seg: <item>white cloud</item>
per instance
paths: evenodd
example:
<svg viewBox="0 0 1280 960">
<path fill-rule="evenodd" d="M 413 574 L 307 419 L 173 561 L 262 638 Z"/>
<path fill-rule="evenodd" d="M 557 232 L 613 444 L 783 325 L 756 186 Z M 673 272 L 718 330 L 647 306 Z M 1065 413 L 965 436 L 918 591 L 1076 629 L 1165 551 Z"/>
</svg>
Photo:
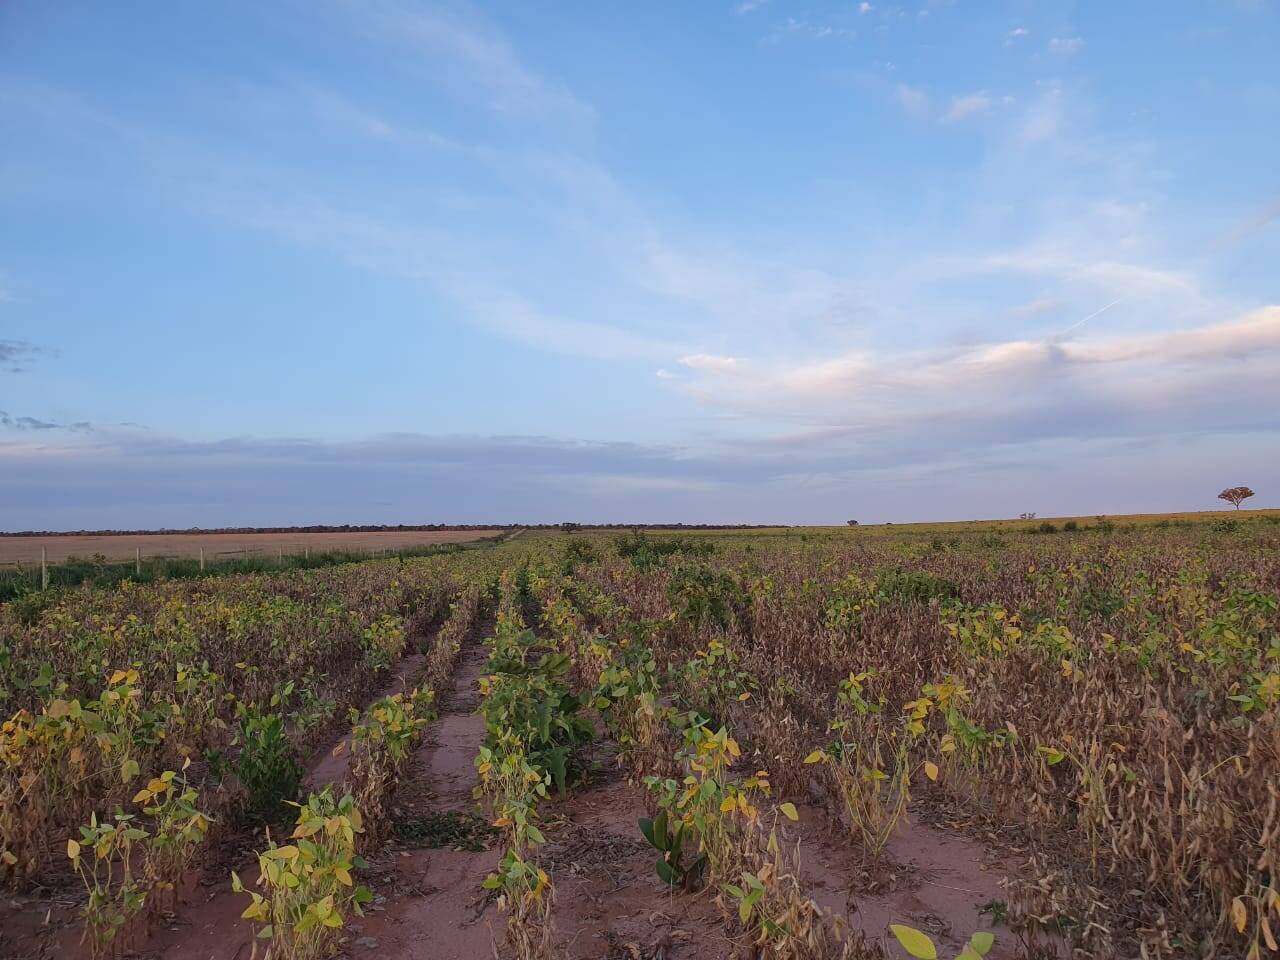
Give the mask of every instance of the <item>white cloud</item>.
<svg viewBox="0 0 1280 960">
<path fill-rule="evenodd" d="M 910 115 L 920 117 L 928 111 L 929 103 L 928 95 L 922 89 L 904 84 L 899 84 L 896 89 L 896 97 L 901 107 Z"/>
<path fill-rule="evenodd" d="M 864 15 L 870 13 L 874 8 L 872 4 L 864 1 L 859 4 L 858 11 L 860 15 Z"/>
<path fill-rule="evenodd" d="M 737 358 L 707 354 L 693 354 L 679 358 L 679 362 L 686 367 L 697 370 L 714 371 L 721 374 L 734 372 L 740 369 L 740 363 Z"/>
<path fill-rule="evenodd" d="M 380 0 L 351 6 L 352 17 L 386 42 L 413 47 L 427 56 L 425 64 L 433 73 L 452 77 L 456 91 L 465 96 L 480 94 L 492 110 L 511 117 L 589 126 L 595 121 L 595 110 L 562 85 L 548 81 L 525 65 L 507 39 L 471 11 L 411 5 L 392 0 Z"/>
<path fill-rule="evenodd" d="M 1063 307 L 1063 303 L 1059 298 L 1045 298 L 1036 299 L 1019 304 L 1010 309 L 1011 314 L 1021 317 L 1032 317 L 1056 312 Z"/>
<path fill-rule="evenodd" d="M 1030 31 L 1023 27 L 1019 26 L 1009 31 L 1005 36 L 1005 40 L 1006 44 L 1011 44 L 1029 35 Z"/>
<path fill-rule="evenodd" d="M 1272 223 L 1280 219 L 1280 196 L 1264 205 L 1251 215 L 1241 220 L 1226 233 L 1220 242 L 1229 245 L 1239 243 L 1260 231 Z"/>
<path fill-rule="evenodd" d="M 855 39 L 857 35 L 855 30 L 832 23 L 820 23 L 788 16 L 784 22 L 775 27 L 769 39 L 775 41 L 787 36 L 792 36 L 818 40 L 836 40 L 849 41 Z"/>
<path fill-rule="evenodd" d="M 972 116 L 983 114 L 989 111 L 992 105 L 992 99 L 986 91 L 981 91 L 971 94 L 954 97 L 943 117 L 943 122 L 950 123 L 958 122 Z"/>
<path fill-rule="evenodd" d="M 1064 120 L 1064 111 L 1061 92 L 1054 88 L 1034 100 L 1021 120 L 1016 135 L 1017 142 L 1023 146 L 1039 144 L 1054 140 L 1058 135 Z"/>
<path fill-rule="evenodd" d="M 771 0 L 744 0 L 735 7 L 735 13 L 739 15 L 747 14 L 759 9 L 768 4 Z"/>
<path fill-rule="evenodd" d="M 731 363 L 700 362 L 688 365 L 701 376 L 688 388 L 691 395 L 750 416 L 778 415 L 803 425 L 790 443 L 829 445 L 843 436 L 850 441 L 904 444 L 903 450 L 921 451 L 933 443 L 976 451 L 1015 439 L 1017 433 L 1043 437 L 1121 435 L 1149 438 L 1184 430 L 1280 427 L 1279 413 L 1268 400 L 1280 370 L 1280 306 L 1262 308 L 1229 322 L 1122 335 L 1011 340 L 899 352 L 855 351 L 816 361 L 733 359 Z"/>
<path fill-rule="evenodd" d="M 1083 39 L 1077 36 L 1075 37 L 1055 37 L 1050 39 L 1049 44 L 1049 48 L 1050 52 L 1062 56 L 1070 56 L 1076 53 L 1083 46 Z"/>
</svg>

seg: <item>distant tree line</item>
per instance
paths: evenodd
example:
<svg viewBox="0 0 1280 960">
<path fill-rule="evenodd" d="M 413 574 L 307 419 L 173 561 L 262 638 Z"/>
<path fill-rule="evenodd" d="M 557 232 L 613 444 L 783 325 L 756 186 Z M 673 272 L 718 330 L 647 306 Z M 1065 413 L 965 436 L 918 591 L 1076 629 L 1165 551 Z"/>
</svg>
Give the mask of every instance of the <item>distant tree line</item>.
<svg viewBox="0 0 1280 960">
<path fill-rule="evenodd" d="M 165 535 L 233 534 L 369 533 L 374 532 L 425 532 L 529 529 L 538 530 L 568 529 L 581 530 L 622 530 L 643 529 L 656 530 L 679 529 L 696 530 L 763 529 L 790 526 L 783 524 L 708 524 L 662 523 L 638 524 L 630 523 L 594 524 L 572 523 L 489 523 L 483 524 L 356 525 L 329 525 L 207 528 L 109 529 L 0 531 L 0 537 L 40 536 L 45 537 L 68 536 Z"/>
</svg>

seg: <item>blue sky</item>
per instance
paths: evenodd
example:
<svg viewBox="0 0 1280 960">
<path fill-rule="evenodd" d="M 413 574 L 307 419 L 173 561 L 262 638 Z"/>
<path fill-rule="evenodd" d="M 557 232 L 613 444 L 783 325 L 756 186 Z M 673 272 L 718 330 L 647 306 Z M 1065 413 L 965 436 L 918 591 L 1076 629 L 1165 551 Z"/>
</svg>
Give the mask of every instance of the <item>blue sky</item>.
<svg viewBox="0 0 1280 960">
<path fill-rule="evenodd" d="M 115 3 L 10 1 L 0 7 L 0 521 L 3 529 L 334 522 L 537 521 L 843 522 L 1212 508 L 1219 488 L 1247 482 L 1261 505 L 1280 503 L 1280 69 L 1280 11 L 1271 0 L 1167 3 L 965 2 L 434 3 L 430 2 Z"/>
</svg>

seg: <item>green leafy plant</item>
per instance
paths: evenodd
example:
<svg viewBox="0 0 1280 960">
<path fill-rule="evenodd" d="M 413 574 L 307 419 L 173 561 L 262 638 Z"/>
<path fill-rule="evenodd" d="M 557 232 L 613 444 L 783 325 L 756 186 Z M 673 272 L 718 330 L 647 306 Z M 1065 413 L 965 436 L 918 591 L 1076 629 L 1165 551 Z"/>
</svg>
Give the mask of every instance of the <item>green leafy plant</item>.
<svg viewBox="0 0 1280 960">
<path fill-rule="evenodd" d="M 670 887 L 680 887 L 688 891 L 700 886 L 707 864 L 706 853 L 697 853 L 691 860 L 685 861 L 685 847 L 686 823 L 679 819 L 671 822 L 667 810 L 661 810 L 654 819 L 644 818 L 639 819 L 639 828 L 645 839 L 663 855 L 656 863 L 656 871 L 660 879 Z"/>
<path fill-rule="evenodd" d="M 249 812 L 253 815 L 269 821 L 279 817 L 285 803 L 296 800 L 304 772 L 297 760 L 294 748 L 285 730 L 283 719 L 277 713 L 246 717 L 241 726 L 241 750 L 237 767 L 237 775 L 246 789 Z"/>
</svg>

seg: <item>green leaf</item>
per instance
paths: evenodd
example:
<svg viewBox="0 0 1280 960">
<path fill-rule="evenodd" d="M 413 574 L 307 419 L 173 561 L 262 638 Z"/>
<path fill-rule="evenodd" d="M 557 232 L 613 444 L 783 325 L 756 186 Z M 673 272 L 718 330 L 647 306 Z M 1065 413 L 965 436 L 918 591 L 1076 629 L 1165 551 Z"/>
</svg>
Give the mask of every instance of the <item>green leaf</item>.
<svg viewBox="0 0 1280 960">
<path fill-rule="evenodd" d="M 913 957 L 919 960 L 937 960 L 937 950 L 932 940 L 920 931 L 908 926 L 897 924 L 890 924 L 890 930 L 903 948 Z"/>
<path fill-rule="evenodd" d="M 988 931 L 980 931 L 974 933 L 969 940 L 968 946 L 981 957 L 985 957 L 992 948 L 995 939 L 994 934 Z"/>
<path fill-rule="evenodd" d="M 653 820 L 649 818 L 640 818 L 638 822 L 639 828 L 642 834 L 649 843 L 654 847 L 659 850 L 663 849 L 656 840 Z"/>
<path fill-rule="evenodd" d="M 679 886 L 680 878 L 672 866 L 664 860 L 659 860 L 656 864 L 656 871 L 661 880 L 671 887 Z"/>
<path fill-rule="evenodd" d="M 799 820 L 798 812 L 794 804 L 787 802 L 780 804 L 778 809 L 790 820 L 794 822 Z"/>
</svg>

